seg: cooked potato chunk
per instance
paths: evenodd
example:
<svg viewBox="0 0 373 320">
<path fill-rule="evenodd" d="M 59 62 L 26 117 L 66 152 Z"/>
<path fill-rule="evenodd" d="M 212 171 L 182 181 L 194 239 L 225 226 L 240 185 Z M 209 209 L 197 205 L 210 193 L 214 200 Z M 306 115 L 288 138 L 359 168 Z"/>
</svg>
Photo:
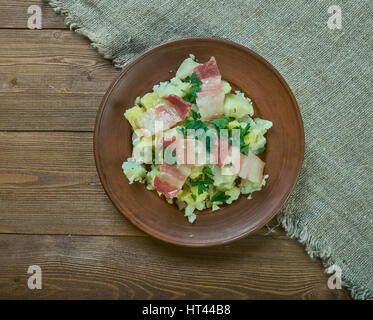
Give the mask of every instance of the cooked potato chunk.
<svg viewBox="0 0 373 320">
<path fill-rule="evenodd" d="M 234 187 L 234 183 L 237 177 L 236 175 L 223 175 L 221 170 L 222 169 L 217 166 L 212 166 L 211 168 L 213 173 L 214 181 L 214 186 L 216 186 L 218 190 L 224 191 L 232 189 Z"/>
<path fill-rule="evenodd" d="M 225 98 L 224 105 L 224 114 L 227 116 L 239 119 L 247 115 L 253 115 L 254 113 L 253 107 L 251 103 L 244 97 L 240 95 L 234 94 L 227 94 Z"/>
<path fill-rule="evenodd" d="M 238 128 L 242 127 L 240 123 L 241 122 L 239 122 L 236 120 L 232 121 L 231 120 L 228 124 L 228 129 Z"/>
<path fill-rule="evenodd" d="M 139 118 L 145 111 L 144 109 L 139 106 L 135 106 L 127 110 L 124 114 L 124 115 L 127 119 L 131 125 L 134 129 L 137 129 L 137 127 L 135 123 L 135 120 Z"/>
<path fill-rule="evenodd" d="M 144 177 L 145 179 L 146 174 L 146 170 L 144 166 L 135 162 L 133 158 L 128 158 L 128 160 L 122 164 L 122 169 L 124 173 L 128 179 L 130 184 L 131 184 L 135 181 L 143 182 Z"/>
<path fill-rule="evenodd" d="M 138 163 L 144 163 L 148 164 L 152 163 L 152 137 L 148 137 L 140 136 L 142 137 L 138 137 L 136 143 L 134 140 L 133 143 L 133 149 L 132 158 Z"/>
<path fill-rule="evenodd" d="M 154 180 L 159 171 L 159 166 L 157 165 L 152 165 L 152 170 L 147 172 L 146 176 L 147 188 L 149 190 L 153 190 L 155 189 L 154 184 Z"/>
<path fill-rule="evenodd" d="M 140 101 L 140 102 L 147 110 L 154 107 L 162 102 L 161 98 L 156 94 L 152 92 L 153 93 L 148 93 L 143 96 Z"/>
<path fill-rule="evenodd" d="M 226 191 L 226 195 L 228 195 L 231 197 L 225 201 L 227 204 L 231 204 L 231 203 L 239 198 L 241 192 L 240 188 L 236 187 L 232 187 L 230 190 Z"/>
<path fill-rule="evenodd" d="M 224 94 L 226 94 L 230 93 L 232 88 L 231 87 L 229 83 L 227 81 L 223 80 L 222 79 L 222 83 Z"/>
<path fill-rule="evenodd" d="M 185 91 L 189 90 L 190 84 L 186 82 L 182 82 L 180 79 L 176 78 L 172 78 L 170 82 L 161 82 L 160 84 L 153 87 L 154 93 L 158 95 L 158 96 L 162 98 L 162 97 L 173 94 L 182 97 L 185 95 Z"/>
<path fill-rule="evenodd" d="M 193 166 L 191 170 L 190 178 L 195 179 L 199 177 L 202 173 L 203 166 Z"/>
<path fill-rule="evenodd" d="M 176 77 L 182 80 L 191 75 L 193 71 L 194 68 L 200 64 L 195 61 L 191 58 L 186 58 L 182 63 L 176 73 Z"/>
</svg>

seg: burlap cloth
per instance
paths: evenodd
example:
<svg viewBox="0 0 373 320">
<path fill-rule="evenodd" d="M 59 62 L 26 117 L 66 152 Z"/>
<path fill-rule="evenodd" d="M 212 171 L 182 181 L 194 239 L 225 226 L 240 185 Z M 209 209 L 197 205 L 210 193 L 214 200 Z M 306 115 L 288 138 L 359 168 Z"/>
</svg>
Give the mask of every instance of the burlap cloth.
<svg viewBox="0 0 373 320">
<path fill-rule="evenodd" d="M 72 29 L 89 37 L 93 45 L 107 58 L 112 59 L 116 67 L 121 67 L 144 50 L 168 40 L 189 36 L 209 36 L 229 39 L 244 45 L 260 54 L 278 69 L 290 86 L 299 104 L 304 122 L 306 141 L 304 165 L 297 187 L 277 217 L 290 236 L 299 239 L 311 257 L 320 256 L 326 268 L 336 264 L 342 271 L 342 282 L 356 299 L 373 299 L 373 293 L 373 195 L 372 180 L 373 160 L 372 126 L 373 120 L 373 8 L 372 1 L 264 0 L 260 1 L 166 0 L 51 0 L 50 4 L 56 12 L 67 14 L 66 22 Z M 342 13 L 342 29 L 330 29 L 327 23 L 332 14 L 327 11 L 330 5 L 339 5 Z"/>
</svg>

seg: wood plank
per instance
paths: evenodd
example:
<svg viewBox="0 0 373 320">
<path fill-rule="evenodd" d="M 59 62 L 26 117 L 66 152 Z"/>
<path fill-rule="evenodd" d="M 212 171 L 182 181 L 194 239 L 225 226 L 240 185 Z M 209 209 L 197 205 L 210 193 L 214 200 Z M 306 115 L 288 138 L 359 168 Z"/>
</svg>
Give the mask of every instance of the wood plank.
<svg viewBox="0 0 373 320">
<path fill-rule="evenodd" d="M 108 87 L 119 71 L 113 67 L 110 61 L 103 59 L 93 47 L 89 45 L 88 39 L 71 31 L 51 30 L 0 30 L 0 43 L 6 44 L 0 47 L 0 130 L 60 130 L 93 131 L 96 113 L 103 96 Z"/>
<path fill-rule="evenodd" d="M 322 273 L 320 261 L 310 261 L 300 244 L 292 240 L 256 239 L 246 239 L 228 246 L 203 249 L 194 249 L 169 246 L 149 238 L 120 237 L 64 236 L 0 235 L 0 299 L 75 299 L 79 298 L 90 299 L 260 299 L 348 299 L 348 293 L 344 290 L 328 290 L 327 285 L 327 275 Z M 31 265 L 39 265 L 42 270 L 42 289 L 30 291 L 27 287 L 27 268 Z"/>
<path fill-rule="evenodd" d="M 20 0 L 14 1 L 4 0 L 0 0 L 0 28 L 27 28 L 27 22 L 30 15 L 26 12 L 30 5 L 37 5 L 41 7 L 42 13 L 42 29 L 57 28 L 68 29 L 64 24 L 64 20 L 63 16 L 57 15 L 51 8 L 48 4 L 46 0 Z"/>
<path fill-rule="evenodd" d="M 113 206 L 103 190 L 96 172 L 93 156 L 93 137 L 91 133 L 0 133 L 0 213 L 0 232 L 11 233 L 26 233 L 89 234 L 143 235 L 144 234 L 127 221 Z"/>
<path fill-rule="evenodd" d="M 145 235 L 125 219 L 114 207 L 103 190 L 96 171 L 93 155 L 93 134 L 80 132 L 0 132 L 0 233 L 49 234 L 119 235 Z M 264 228 L 256 235 L 275 238 L 286 238 L 285 234 L 279 226 L 274 232 L 269 232 L 268 228 Z M 277 222 L 273 221 L 269 226 L 275 226 Z"/>
</svg>

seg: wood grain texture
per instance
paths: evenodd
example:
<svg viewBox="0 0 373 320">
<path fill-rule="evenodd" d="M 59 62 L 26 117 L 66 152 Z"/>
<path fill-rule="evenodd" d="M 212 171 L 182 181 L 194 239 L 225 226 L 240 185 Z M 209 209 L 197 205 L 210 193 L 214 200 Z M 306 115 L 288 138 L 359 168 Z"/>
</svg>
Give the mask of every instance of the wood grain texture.
<svg viewBox="0 0 373 320">
<path fill-rule="evenodd" d="M 145 235 L 125 219 L 114 207 L 106 195 L 101 185 L 97 174 L 93 157 L 93 133 L 75 132 L 0 132 L 0 226 L 0 232 L 4 233 L 43 234 L 116 235 Z M 259 236 L 286 238 L 282 228 L 276 228 L 274 232 L 270 232 L 268 228 L 262 228 L 259 232 Z M 273 221 L 269 226 L 275 226 L 277 222 Z"/>
<path fill-rule="evenodd" d="M 328 290 L 327 285 L 327 276 L 320 272 L 320 261 L 310 262 L 304 250 L 293 240 L 255 239 L 245 239 L 228 246 L 203 249 L 178 248 L 164 244 L 149 238 L 120 237 L 48 236 L 0 235 L 0 298 L 55 299 L 73 298 L 96 299 L 236 299 L 339 299 L 349 298 L 344 290 Z M 42 290 L 28 290 L 27 285 L 27 267 L 36 264 L 42 268 Z"/>
<path fill-rule="evenodd" d="M 111 62 L 103 59 L 84 37 L 67 30 L 62 17 L 55 14 L 49 7 L 46 0 L 0 0 L 0 120 L 0 161 L 0 299 L 78 298 L 97 299 L 171 298 L 254 299 L 347 299 L 350 295 L 344 290 L 329 290 L 326 286 L 327 279 L 319 260 L 311 261 L 298 242 L 287 238 L 274 219 L 269 224 L 275 232 L 263 227 L 257 234 L 228 246 L 205 249 L 178 248 L 166 245 L 146 236 L 131 224 L 114 208 L 104 192 L 97 176 L 92 153 L 92 133 L 97 108 L 106 89 L 118 71 L 113 68 Z M 30 291 L 27 287 L 27 267 L 33 264 L 41 265 L 43 272 L 43 291 Z M 33 4 L 41 5 L 43 14 L 43 30 L 27 30 L 27 8 Z"/>
<path fill-rule="evenodd" d="M 136 235 L 144 234 L 125 220 L 112 205 L 102 188 L 97 175 L 93 158 L 92 143 L 92 133 L 24 133 L 2 132 L 0 136 L 0 200 L 1 221 L 0 232 L 13 233 L 20 233 L 95 234 Z"/>
<path fill-rule="evenodd" d="M 63 16 L 58 15 L 51 9 L 46 0 L 18 0 L 14 1 L 4 0 L 0 0 L 0 28 L 18 28 L 20 29 L 27 28 L 27 21 L 30 15 L 26 12 L 30 5 L 37 5 L 41 7 L 42 13 L 42 28 L 45 29 L 57 28 L 60 29 L 68 29 L 64 24 L 64 20 Z"/>
<path fill-rule="evenodd" d="M 96 50 L 89 45 L 89 41 L 84 37 L 70 31 L 56 30 L 0 30 L 0 43 L 7 43 L 0 47 L 0 130 L 56 130 L 93 131 L 94 123 L 97 110 L 106 89 L 119 71 L 112 67 L 111 62 L 100 57 Z"/>
</svg>

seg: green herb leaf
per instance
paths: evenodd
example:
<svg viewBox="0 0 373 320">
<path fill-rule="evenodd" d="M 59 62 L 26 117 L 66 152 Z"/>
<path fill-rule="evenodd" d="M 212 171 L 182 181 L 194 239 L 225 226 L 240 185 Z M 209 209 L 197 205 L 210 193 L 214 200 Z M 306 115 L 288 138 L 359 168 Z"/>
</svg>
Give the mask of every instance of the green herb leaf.
<svg viewBox="0 0 373 320">
<path fill-rule="evenodd" d="M 204 181 L 203 179 L 203 184 L 212 185 L 214 182 L 214 180 L 207 176 L 206 175 Z"/>
<path fill-rule="evenodd" d="M 247 146 L 242 147 L 240 150 L 241 153 L 247 156 L 249 151 L 249 145 L 245 145 Z"/>
<path fill-rule="evenodd" d="M 185 135 L 185 127 L 177 127 L 176 129 L 178 133 L 183 134 L 181 135 Z"/>
<path fill-rule="evenodd" d="M 213 176 L 213 175 L 212 171 L 210 167 L 204 167 L 202 170 L 203 173 L 208 174 L 212 176 Z"/>
<path fill-rule="evenodd" d="M 199 183 L 198 186 L 198 193 L 199 195 L 202 194 L 207 190 L 205 185 L 203 183 Z"/>
<path fill-rule="evenodd" d="M 155 164 L 155 159 L 156 161 L 155 157 L 156 158 L 155 150 L 153 148 L 152 151 L 152 163 Z"/>
<path fill-rule="evenodd" d="M 206 124 L 203 121 L 199 120 L 185 120 L 185 128 L 188 129 L 196 129 L 194 130 L 200 129 L 204 129 L 206 128 Z"/>
<path fill-rule="evenodd" d="M 227 200 L 231 197 L 230 196 L 225 194 L 225 192 L 221 191 L 217 191 L 219 192 L 215 193 L 211 199 L 211 202 L 215 202 L 222 201 L 222 202 Z"/>
<path fill-rule="evenodd" d="M 211 122 L 215 125 L 217 133 L 217 135 L 220 139 L 220 130 L 222 129 L 226 129 L 228 125 L 229 121 L 229 117 L 225 116 L 223 118 L 211 120 Z"/>
<path fill-rule="evenodd" d="M 189 180 L 191 186 L 195 186 L 198 185 L 198 182 L 193 181 L 190 177 Z"/>
<path fill-rule="evenodd" d="M 245 146 L 244 138 L 241 134 L 240 139 L 240 146 Z"/>
<path fill-rule="evenodd" d="M 185 101 L 191 103 L 195 103 L 196 99 L 196 96 L 195 96 L 184 90 L 181 90 L 185 93 L 187 94 L 183 97 L 184 102 Z"/>
<path fill-rule="evenodd" d="M 214 181 L 210 178 L 207 176 L 205 176 L 204 179 L 201 178 L 196 181 L 195 181 L 190 178 L 189 179 L 191 187 L 198 186 L 198 194 L 201 194 L 208 190 L 207 189 L 206 185 L 210 185 L 213 184 Z"/>
<path fill-rule="evenodd" d="M 265 151 L 265 147 L 261 147 L 263 148 L 259 148 L 257 151 L 257 153 L 261 153 Z"/>
<path fill-rule="evenodd" d="M 196 196 L 197 195 L 191 194 L 191 198 L 192 197 L 195 202 L 197 198 Z"/>
<path fill-rule="evenodd" d="M 211 151 L 211 147 L 210 136 L 206 136 L 206 151 L 209 152 Z"/>
<path fill-rule="evenodd" d="M 190 76 L 189 81 L 190 83 L 200 85 L 202 84 L 202 82 L 198 77 L 196 73 L 195 72 Z"/>
<path fill-rule="evenodd" d="M 201 88 L 197 85 L 192 85 L 192 87 L 190 89 L 190 94 L 191 94 L 196 97 L 197 97 L 197 93 L 201 91 Z"/>
<path fill-rule="evenodd" d="M 210 121 L 216 126 L 217 129 L 226 129 L 228 125 L 229 121 L 229 117 L 228 117 L 224 115 L 224 117 L 220 119 L 215 119 Z"/>
<path fill-rule="evenodd" d="M 237 144 L 234 144 L 234 146 L 245 146 L 244 138 L 241 136 L 240 137 L 239 144 L 235 143 Z M 231 145 L 233 145 L 233 141 L 232 138 L 229 138 L 229 142 L 228 140 L 229 145 L 233 146 Z"/>
<path fill-rule="evenodd" d="M 201 117 L 200 113 L 197 112 L 193 110 L 191 110 L 192 116 L 194 120 L 202 119 L 201 118 Z"/>
<path fill-rule="evenodd" d="M 248 145 L 245 145 L 244 138 L 249 132 L 250 128 L 250 124 L 248 122 L 245 127 L 246 128 L 236 127 L 232 128 L 232 130 L 229 131 L 229 138 L 230 136 L 229 144 L 232 145 L 233 145 L 233 143 L 231 139 L 233 134 L 233 129 L 238 129 L 240 130 L 240 135 L 239 146 L 244 147 L 242 148 L 241 149 L 241 153 L 247 155 L 248 151 Z"/>
<path fill-rule="evenodd" d="M 247 124 L 241 133 L 242 138 L 243 137 L 245 136 L 249 133 L 250 127 L 250 123 L 247 123 Z"/>
<path fill-rule="evenodd" d="M 202 84 L 202 83 L 195 72 L 189 77 L 187 77 L 184 81 L 184 82 L 188 82 L 192 84 L 192 85 L 189 90 L 190 91 L 186 91 L 182 90 L 182 91 L 187 94 L 182 98 L 186 101 L 192 103 L 196 103 L 197 93 L 201 91 L 200 85 Z"/>
</svg>

